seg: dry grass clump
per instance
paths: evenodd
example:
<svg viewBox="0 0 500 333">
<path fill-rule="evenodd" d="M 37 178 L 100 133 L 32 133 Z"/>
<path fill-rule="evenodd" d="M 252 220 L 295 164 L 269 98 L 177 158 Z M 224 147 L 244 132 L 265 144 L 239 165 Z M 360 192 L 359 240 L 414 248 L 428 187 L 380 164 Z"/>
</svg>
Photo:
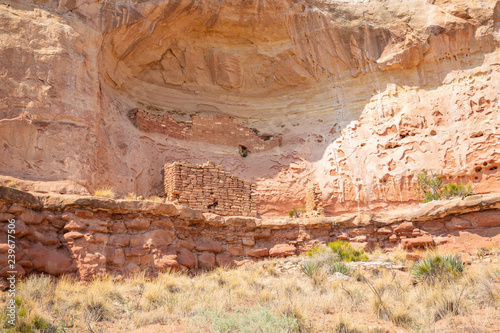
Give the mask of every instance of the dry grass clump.
<svg viewBox="0 0 500 333">
<path fill-rule="evenodd" d="M 94 192 L 94 196 L 101 197 L 110 198 L 114 198 L 115 196 L 113 189 L 110 187 L 103 187 L 98 189 Z"/>
<path fill-rule="evenodd" d="M 128 193 L 125 197 L 125 199 L 132 200 L 142 200 L 143 198 L 144 197 L 140 196 L 133 192 Z"/>
<path fill-rule="evenodd" d="M 125 197 L 125 199 L 132 200 L 144 200 L 158 202 L 164 202 L 164 198 L 161 197 L 156 195 L 150 196 L 145 198 L 141 195 L 137 195 L 137 194 L 133 192 L 129 192 Z"/>
<path fill-rule="evenodd" d="M 145 199 L 145 200 L 157 202 L 164 202 L 164 198 L 160 197 L 156 195 L 152 195 L 154 196 L 150 196 Z"/>
<path fill-rule="evenodd" d="M 233 269 L 220 269 L 192 276 L 173 271 L 164 273 L 154 278 L 146 278 L 143 273 L 118 281 L 109 276 L 104 276 L 84 284 L 68 277 L 55 279 L 44 276 L 30 276 L 19 283 L 18 303 L 19 307 L 19 324 L 14 328 L 5 326 L 6 320 L 4 314 L 0 317 L 4 332 L 128 332 L 140 328 L 145 331 L 202 332 L 425 332 L 433 331 L 448 332 L 466 331 L 493 332 L 500 322 L 499 308 L 500 304 L 500 265 L 480 263 L 467 268 L 453 279 L 422 280 L 416 283 L 410 273 L 385 269 L 352 271 L 348 280 L 339 279 L 320 268 L 309 275 L 304 274 L 298 265 L 297 270 L 281 274 L 275 267 L 276 259 Z M 0 302 L 8 298 L 3 293 Z M 475 330 L 469 330 L 472 322 Z"/>
</svg>

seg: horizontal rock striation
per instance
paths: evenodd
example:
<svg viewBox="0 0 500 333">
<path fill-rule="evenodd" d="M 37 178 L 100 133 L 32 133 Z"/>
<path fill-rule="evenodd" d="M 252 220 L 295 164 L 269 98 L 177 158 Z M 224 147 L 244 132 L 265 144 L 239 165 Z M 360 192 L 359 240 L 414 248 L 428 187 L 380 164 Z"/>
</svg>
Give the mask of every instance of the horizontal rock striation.
<svg viewBox="0 0 500 333">
<path fill-rule="evenodd" d="M 325 214 L 332 215 L 365 210 L 380 210 L 416 204 L 415 177 L 423 168 L 442 174 L 446 182 L 472 183 L 476 193 L 495 193 L 500 187 L 499 158 L 500 6 L 497 0 L 471 1 L 420 0 L 314 1 L 278 0 L 249 1 L 133 0 L 88 1 L 84 0 L 4 0 L 0 6 L 0 72 L 5 79 L 0 82 L 0 175 L 21 179 L 27 188 L 72 193 L 93 193 L 98 186 L 111 186 L 119 196 L 134 192 L 145 197 L 159 193 L 163 164 L 181 160 L 196 164 L 212 159 L 236 176 L 254 182 L 258 214 L 265 217 L 284 216 L 294 207 L 304 207 L 308 190 L 316 182 L 321 192 Z M 129 110 L 140 109 L 149 116 L 137 119 L 138 128 L 129 121 Z"/>
<path fill-rule="evenodd" d="M 348 214 L 335 217 L 321 217 L 305 219 L 261 219 L 239 216 L 220 216 L 170 204 L 147 201 L 117 200 L 71 195 L 51 195 L 35 194 L 0 186 L 0 223 L 5 230 L 8 220 L 16 219 L 16 269 L 19 275 L 42 272 L 54 275 L 73 274 L 84 280 L 107 273 L 124 276 L 140 271 L 145 271 L 147 275 L 154 275 L 161 271 L 169 269 L 179 269 L 186 272 L 213 268 L 217 266 L 229 266 L 240 265 L 257 258 L 288 256 L 304 252 L 316 245 L 336 240 L 345 240 L 366 248 L 377 246 L 393 247 L 399 244 L 407 248 L 422 246 L 446 246 L 462 249 L 500 245 L 500 195 L 484 195 L 446 201 L 430 202 L 412 210 L 397 210 L 384 213 L 370 213 Z M 0 236 L 0 256 L 6 258 L 6 232 Z M 0 271 L 1 276 L 8 274 L 5 268 Z"/>
</svg>

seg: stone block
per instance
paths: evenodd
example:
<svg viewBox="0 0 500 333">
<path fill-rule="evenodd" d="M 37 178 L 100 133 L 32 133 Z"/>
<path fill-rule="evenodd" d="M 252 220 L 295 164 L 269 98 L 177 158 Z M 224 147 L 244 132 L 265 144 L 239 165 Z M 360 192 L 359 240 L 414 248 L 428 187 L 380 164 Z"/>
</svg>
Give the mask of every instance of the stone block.
<svg viewBox="0 0 500 333">
<path fill-rule="evenodd" d="M 471 228 L 471 222 L 465 219 L 460 218 L 456 217 L 453 217 L 451 220 L 445 223 L 445 227 L 449 230 L 458 230 L 467 229 Z"/>
<path fill-rule="evenodd" d="M 215 254 L 208 252 L 204 252 L 198 255 L 198 268 L 204 270 L 210 270 L 214 268 L 216 263 L 216 259 Z"/>
<path fill-rule="evenodd" d="M 257 258 L 266 257 L 269 255 L 269 249 L 265 248 L 259 248 L 257 249 L 252 249 L 247 251 L 247 255 Z"/>
<path fill-rule="evenodd" d="M 216 253 L 220 253 L 222 250 L 222 246 L 219 242 L 211 241 L 207 241 L 205 242 L 200 242 L 200 243 L 196 245 L 196 250 L 199 251 L 206 251 Z"/>
<path fill-rule="evenodd" d="M 269 250 L 269 255 L 273 257 L 276 256 L 280 257 L 284 257 L 294 255 L 296 254 L 296 248 L 294 245 L 284 244 L 277 244 Z"/>
<path fill-rule="evenodd" d="M 403 248 L 407 248 L 422 247 L 434 245 L 434 242 L 431 236 L 421 236 L 423 237 L 411 238 L 403 239 L 401 242 Z"/>
</svg>

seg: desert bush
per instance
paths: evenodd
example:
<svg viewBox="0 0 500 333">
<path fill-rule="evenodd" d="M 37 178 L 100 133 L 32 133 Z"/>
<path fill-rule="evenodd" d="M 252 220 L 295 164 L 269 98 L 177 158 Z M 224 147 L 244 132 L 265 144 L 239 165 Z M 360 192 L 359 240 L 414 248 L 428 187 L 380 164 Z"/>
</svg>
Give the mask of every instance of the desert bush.
<svg viewBox="0 0 500 333">
<path fill-rule="evenodd" d="M 418 186 L 414 189 L 421 194 L 421 200 L 424 202 L 429 202 L 434 200 L 438 200 L 441 198 L 441 194 L 444 183 L 441 179 L 441 176 L 433 173 L 429 174 L 427 172 L 425 169 L 417 175 Z"/>
<path fill-rule="evenodd" d="M 310 257 L 316 256 L 317 255 L 322 252 L 325 248 L 320 246 L 314 246 L 311 250 L 306 252 L 306 254 Z"/>
<path fill-rule="evenodd" d="M 308 277 L 311 278 L 313 275 L 318 273 L 321 268 L 321 267 L 320 263 L 316 260 L 308 260 L 304 262 L 301 267 L 301 271 Z"/>
<path fill-rule="evenodd" d="M 465 184 L 457 184 L 451 183 L 446 185 L 445 185 L 442 190 L 442 197 L 446 198 L 459 197 L 466 197 L 475 194 L 474 192 L 471 184 L 463 185 Z"/>
<path fill-rule="evenodd" d="M 343 262 L 333 262 L 329 264 L 329 273 L 332 274 L 336 272 L 349 276 L 351 275 L 351 271 L 349 267 Z"/>
<path fill-rule="evenodd" d="M 471 184 L 466 185 L 450 183 L 445 185 L 442 180 L 440 175 L 435 174 L 431 172 L 429 175 L 425 169 L 421 173 L 417 175 L 418 186 L 414 189 L 420 194 L 422 202 L 428 202 L 445 198 L 459 197 L 466 197 L 475 194 Z"/>
<path fill-rule="evenodd" d="M 114 191 L 109 187 L 102 187 L 94 192 L 94 196 L 101 197 L 110 198 L 114 198 L 115 196 Z"/>
<path fill-rule="evenodd" d="M 412 275 L 417 279 L 422 281 L 427 280 L 433 281 L 437 279 L 448 277 L 455 277 L 462 274 L 464 270 L 464 265 L 461 259 L 458 255 L 449 255 L 431 254 L 415 263 L 411 271 Z"/>
<path fill-rule="evenodd" d="M 339 259 L 345 262 L 356 261 L 368 261 L 368 256 L 365 254 L 363 249 L 356 249 L 352 247 L 350 243 L 339 240 L 338 241 L 332 242 L 328 244 L 328 248 L 329 248 L 335 253 L 339 255 Z"/>
</svg>

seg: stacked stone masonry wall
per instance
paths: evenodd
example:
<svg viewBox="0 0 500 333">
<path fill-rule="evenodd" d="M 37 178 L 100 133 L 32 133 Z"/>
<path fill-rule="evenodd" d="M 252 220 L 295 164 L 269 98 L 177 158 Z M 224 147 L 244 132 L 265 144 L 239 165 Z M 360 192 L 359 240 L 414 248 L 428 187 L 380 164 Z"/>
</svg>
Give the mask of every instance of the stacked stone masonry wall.
<svg viewBox="0 0 500 333">
<path fill-rule="evenodd" d="M 230 215 L 251 216 L 256 216 L 256 206 L 254 198 L 254 185 L 249 181 L 239 179 L 212 162 L 209 162 L 203 165 L 196 165 L 178 162 L 164 165 L 164 176 L 165 194 L 168 201 L 188 206 L 193 209 L 197 209 L 203 212 L 211 212 L 220 215 L 226 216 Z"/>
<path fill-rule="evenodd" d="M 164 113 L 153 112 L 141 109 L 134 109 L 129 112 L 129 116 L 133 124 L 141 131 L 161 133 L 176 139 L 195 141 L 199 141 L 212 144 L 230 146 L 239 148 L 241 145 L 251 153 L 266 151 L 280 146 L 280 139 L 269 136 L 260 137 L 255 130 L 249 128 L 238 123 L 236 119 L 230 116 L 224 115 L 198 115 L 192 116 L 192 121 L 178 121 Z"/>
<path fill-rule="evenodd" d="M 261 258 L 290 256 L 310 250 L 313 246 L 337 240 L 344 240 L 367 249 L 379 246 L 383 248 L 449 245 L 461 250 L 471 246 L 487 248 L 500 245 L 500 195 L 466 200 L 457 200 L 448 205 L 433 204 L 408 212 L 392 212 L 385 214 L 362 213 L 320 218 L 263 220 L 251 217 L 223 217 L 169 204 L 134 200 L 114 200 L 92 197 L 33 194 L 0 186 L 0 227 L 5 231 L 0 234 L 0 260 L 7 263 L 7 226 L 10 220 L 15 220 L 16 254 L 16 265 L 14 269 L 20 275 L 32 273 L 44 273 L 53 275 L 70 274 L 85 280 L 108 273 L 117 276 L 129 276 L 142 270 L 148 277 L 169 269 L 176 269 L 186 272 L 211 269 L 217 266 L 238 266 Z M 10 269 L 4 264 L 0 269 L 0 276 L 6 278 Z"/>
</svg>

